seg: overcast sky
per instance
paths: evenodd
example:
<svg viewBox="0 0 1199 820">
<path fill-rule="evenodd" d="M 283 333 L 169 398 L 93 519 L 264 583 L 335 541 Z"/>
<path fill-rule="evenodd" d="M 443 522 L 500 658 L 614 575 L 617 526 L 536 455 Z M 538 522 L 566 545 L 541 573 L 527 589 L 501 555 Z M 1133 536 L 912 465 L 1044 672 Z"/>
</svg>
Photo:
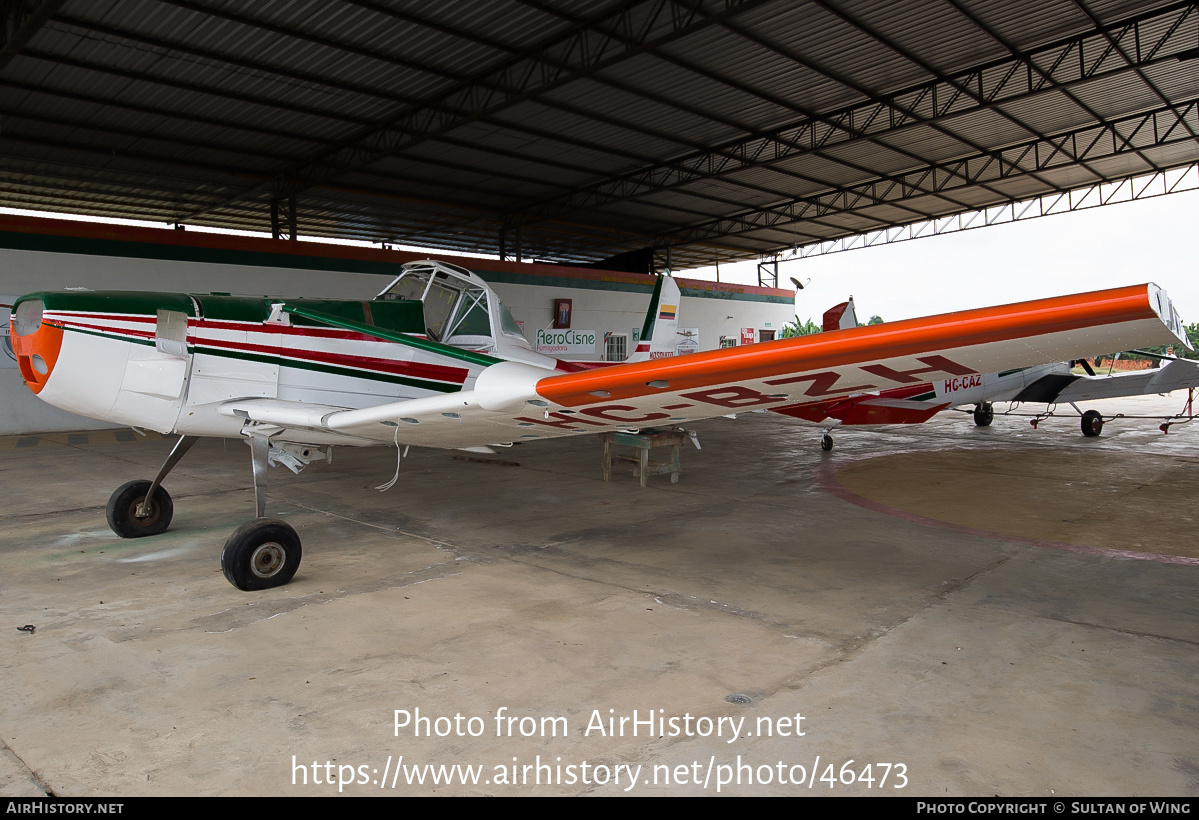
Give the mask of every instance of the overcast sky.
<svg viewBox="0 0 1199 820">
<path fill-rule="evenodd" d="M 1199 190 L 1164 196 L 904 242 L 780 263 L 780 286 L 790 287 L 790 277 L 811 282 L 799 294 L 797 309 L 801 320 L 812 318 L 819 324 L 823 311 L 853 294 L 858 316 L 863 322 L 874 313 L 889 321 L 957 310 L 1154 281 L 1166 290 L 1186 323 L 1199 322 Z M 721 266 L 721 280 L 756 283 L 756 264 Z M 694 272 L 679 272 L 682 277 L 696 276 Z"/>
</svg>

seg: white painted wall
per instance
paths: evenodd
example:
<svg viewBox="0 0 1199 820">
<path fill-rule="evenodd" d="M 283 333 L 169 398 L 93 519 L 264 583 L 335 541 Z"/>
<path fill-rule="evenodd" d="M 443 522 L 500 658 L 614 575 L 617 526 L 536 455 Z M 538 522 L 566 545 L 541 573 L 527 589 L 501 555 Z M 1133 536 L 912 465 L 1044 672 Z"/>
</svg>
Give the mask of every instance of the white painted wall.
<svg viewBox="0 0 1199 820">
<path fill-rule="evenodd" d="M 497 282 L 493 287 L 518 320 L 524 321 L 526 338 L 533 339 L 537 328 L 552 327 L 554 298 L 573 297 L 572 328 L 596 330 L 601 340 L 605 332 L 629 334 L 631 351 L 634 330 L 640 332 L 650 296 L 643 294 L 582 289 L 569 293 L 556 286 L 512 285 Z M 779 330 L 794 319 L 794 306 L 698 297 L 683 295 L 680 307 L 679 328 L 700 328 L 700 350 L 717 349 L 722 335 L 739 340 L 741 327 Z M 589 357 L 598 360 L 601 355 Z"/>
</svg>

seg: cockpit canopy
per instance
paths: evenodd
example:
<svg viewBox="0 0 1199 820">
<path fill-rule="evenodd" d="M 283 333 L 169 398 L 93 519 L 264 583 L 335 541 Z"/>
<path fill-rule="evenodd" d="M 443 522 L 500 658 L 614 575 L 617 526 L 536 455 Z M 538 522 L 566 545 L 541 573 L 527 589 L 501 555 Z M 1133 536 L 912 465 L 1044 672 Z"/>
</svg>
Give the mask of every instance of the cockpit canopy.
<svg viewBox="0 0 1199 820">
<path fill-rule="evenodd" d="M 452 346 L 490 353 L 511 352 L 513 348 L 533 352 L 516 321 L 503 303 L 484 281 L 468 270 L 439 261 L 427 260 L 402 265 L 403 272 L 377 296 L 377 301 L 407 300 L 423 302 L 426 331 L 430 339 Z"/>
</svg>

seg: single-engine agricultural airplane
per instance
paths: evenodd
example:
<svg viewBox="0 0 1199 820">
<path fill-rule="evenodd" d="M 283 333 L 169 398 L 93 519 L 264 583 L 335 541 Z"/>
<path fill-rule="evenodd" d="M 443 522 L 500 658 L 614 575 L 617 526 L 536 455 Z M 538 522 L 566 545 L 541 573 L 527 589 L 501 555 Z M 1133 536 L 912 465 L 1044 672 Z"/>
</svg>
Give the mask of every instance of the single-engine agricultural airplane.
<svg viewBox="0 0 1199 820">
<path fill-rule="evenodd" d="M 1089 437 L 1100 436 L 1105 418 L 1096 410 L 1081 410 L 1076 403 L 1102 399 L 1172 392 L 1176 390 L 1199 387 L 1199 362 L 1171 357 L 1161 357 L 1165 364 L 1157 368 L 1113 375 L 1097 375 L 1086 359 L 1077 360 L 1088 375 L 1073 373 L 1074 360 L 972 377 L 968 379 L 939 380 L 931 385 L 938 402 L 947 401 L 954 407 L 973 405 L 973 416 L 976 426 L 988 426 L 994 418 L 993 402 L 1031 403 L 1050 405 L 1068 403 L 1079 413 L 1082 435 Z"/>
<path fill-rule="evenodd" d="M 1163 356 L 1169 363 L 1157 369 L 1116 375 L 1097 375 L 1085 359 L 1077 360 L 1089 375 L 1073 374 L 1074 361 L 1048 363 L 990 373 L 965 374 L 843 397 L 772 408 L 774 412 L 819 423 L 832 419 L 834 423 L 824 430 L 819 444 L 826 452 L 833 448 L 831 430 L 840 425 L 921 424 L 946 408 L 973 405 L 973 418 L 977 427 L 990 425 L 994 416 L 993 402 L 1069 404 L 1079 413 L 1083 436 L 1100 436 L 1105 419 L 1097 410 L 1081 411 L 1076 402 L 1159 393 L 1199 387 L 1199 363 Z M 853 297 L 824 313 L 823 332 L 857 327 Z"/>
<path fill-rule="evenodd" d="M 25 382 L 40 398 L 71 413 L 182 436 L 153 481 L 132 481 L 115 490 L 106 508 L 110 527 L 123 538 L 157 534 L 168 528 L 174 506 L 161 482 L 200 436 L 244 437 L 250 445 L 257 517 L 236 530 L 225 543 L 220 562 L 227 579 L 241 590 L 265 589 L 289 582 L 301 561 L 301 539 L 287 523 L 266 517 L 265 474 L 269 464 L 283 464 L 297 471 L 335 445 L 467 448 L 656 425 L 670 425 L 757 409 L 785 409 L 798 404 L 1077 357 L 1084 351 L 1184 343 L 1183 326 L 1165 292 L 1150 284 L 1042 300 L 584 370 L 535 352 L 493 290 L 471 272 L 436 261 L 404 264 L 399 276 L 373 300 L 278 299 L 221 295 L 84 291 L 38 292 L 17 299 L 11 318 L 13 347 Z M 652 304 L 650 316 L 671 312 Z"/>
</svg>

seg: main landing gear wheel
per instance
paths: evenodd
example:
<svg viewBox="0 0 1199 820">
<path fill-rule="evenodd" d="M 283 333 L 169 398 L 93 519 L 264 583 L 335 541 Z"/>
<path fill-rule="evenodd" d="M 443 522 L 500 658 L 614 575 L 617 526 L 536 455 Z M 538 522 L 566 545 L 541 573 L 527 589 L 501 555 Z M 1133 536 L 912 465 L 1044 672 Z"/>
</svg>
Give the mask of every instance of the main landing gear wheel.
<svg viewBox="0 0 1199 820">
<path fill-rule="evenodd" d="M 828 452 L 832 450 L 834 445 L 833 438 L 829 433 L 825 432 L 821 437 L 820 444 L 822 451 Z"/>
<path fill-rule="evenodd" d="M 114 533 L 123 538 L 134 538 L 160 534 L 168 529 L 173 516 L 173 503 L 168 492 L 159 484 L 143 515 L 138 515 L 138 508 L 143 504 L 152 482 L 145 480 L 135 480 L 127 483 L 118 488 L 109 499 L 106 510 L 107 522 Z"/>
<path fill-rule="evenodd" d="M 1105 421 L 1099 411 L 1089 410 L 1082 415 L 1081 422 L 1081 429 L 1084 436 L 1089 437 L 1096 437 L 1100 435 Z"/>
<path fill-rule="evenodd" d="M 277 519 L 259 518 L 242 525 L 228 539 L 223 550 L 221 560 L 222 571 L 229 582 L 239 589 L 246 591 L 262 590 L 284 585 L 290 581 L 299 567 L 302 551 L 299 537 L 291 526 Z"/>
<path fill-rule="evenodd" d="M 989 426 L 992 422 L 994 417 L 993 406 L 991 403 L 981 403 L 976 405 L 973 414 L 974 423 L 978 426 L 982 427 Z"/>
</svg>

